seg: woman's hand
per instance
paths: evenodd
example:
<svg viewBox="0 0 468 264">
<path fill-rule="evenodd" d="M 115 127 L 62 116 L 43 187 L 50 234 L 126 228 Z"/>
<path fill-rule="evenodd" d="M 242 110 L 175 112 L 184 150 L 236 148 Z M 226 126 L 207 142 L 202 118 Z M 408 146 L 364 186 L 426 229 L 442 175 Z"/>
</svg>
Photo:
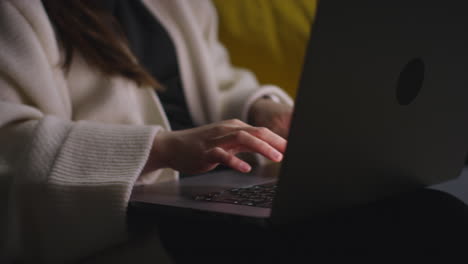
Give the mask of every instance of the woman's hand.
<svg viewBox="0 0 468 264">
<path fill-rule="evenodd" d="M 161 132 L 156 135 L 151 153 L 145 170 L 164 168 L 168 167 L 184 173 L 192 174 L 203 173 L 212 170 L 221 163 L 236 170 L 243 172 L 248 172 L 252 169 L 249 164 L 235 156 L 239 152 L 252 152 L 259 153 L 271 160 L 277 162 L 281 162 L 286 146 L 286 140 L 266 128 L 250 126 L 237 119 L 221 122 L 196 128 L 178 131 L 165 132 Z"/>
<path fill-rule="evenodd" d="M 262 99 L 257 100 L 252 106 L 249 113 L 249 123 L 250 123 L 256 126 L 266 127 L 284 138 L 288 137 L 290 125 L 292 117 L 293 108 L 291 106 L 284 104 L 275 102 L 269 99 Z"/>
</svg>

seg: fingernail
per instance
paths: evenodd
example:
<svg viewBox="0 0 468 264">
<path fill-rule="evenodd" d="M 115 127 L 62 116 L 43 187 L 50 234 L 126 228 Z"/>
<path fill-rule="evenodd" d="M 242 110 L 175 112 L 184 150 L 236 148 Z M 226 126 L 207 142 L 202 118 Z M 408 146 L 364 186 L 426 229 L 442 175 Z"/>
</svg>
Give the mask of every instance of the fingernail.
<svg viewBox="0 0 468 264">
<path fill-rule="evenodd" d="M 241 164 L 240 167 L 241 171 L 246 173 L 249 172 L 250 172 L 251 168 L 251 166 L 245 163 Z"/>
<path fill-rule="evenodd" d="M 275 161 L 281 161 L 283 157 L 283 156 L 280 152 L 276 151 L 273 152 L 273 157 Z"/>
</svg>

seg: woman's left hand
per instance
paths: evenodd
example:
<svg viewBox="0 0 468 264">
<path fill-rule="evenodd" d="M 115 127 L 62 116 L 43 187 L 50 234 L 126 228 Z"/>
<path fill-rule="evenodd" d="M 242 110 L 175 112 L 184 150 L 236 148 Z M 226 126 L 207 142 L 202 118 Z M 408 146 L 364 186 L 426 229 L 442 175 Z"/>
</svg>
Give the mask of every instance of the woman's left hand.
<svg viewBox="0 0 468 264">
<path fill-rule="evenodd" d="M 256 101 L 252 106 L 249 112 L 249 122 L 255 126 L 266 127 L 277 134 L 284 138 L 288 137 L 291 120 L 292 117 L 293 107 L 285 104 L 275 102 L 275 101 L 265 98 L 261 98 Z"/>
</svg>

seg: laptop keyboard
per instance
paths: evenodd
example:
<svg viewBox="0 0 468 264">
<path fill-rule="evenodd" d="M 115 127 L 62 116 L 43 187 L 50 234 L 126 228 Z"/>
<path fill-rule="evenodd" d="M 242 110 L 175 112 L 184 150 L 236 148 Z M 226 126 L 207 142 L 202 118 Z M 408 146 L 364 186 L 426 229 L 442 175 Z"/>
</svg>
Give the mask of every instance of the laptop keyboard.
<svg viewBox="0 0 468 264">
<path fill-rule="evenodd" d="M 267 208 L 271 208 L 274 195 L 275 195 L 277 186 L 276 183 L 267 183 L 269 184 L 256 185 L 244 188 L 235 188 L 219 192 L 214 192 L 206 194 L 197 195 L 193 198 L 199 201 L 203 201 L 233 204 Z"/>
</svg>

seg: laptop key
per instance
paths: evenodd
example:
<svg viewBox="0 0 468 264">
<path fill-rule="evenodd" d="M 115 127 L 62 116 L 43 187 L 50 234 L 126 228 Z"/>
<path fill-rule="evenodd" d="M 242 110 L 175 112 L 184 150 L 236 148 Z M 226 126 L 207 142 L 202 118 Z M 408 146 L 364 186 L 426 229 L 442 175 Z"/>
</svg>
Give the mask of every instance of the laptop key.
<svg viewBox="0 0 468 264">
<path fill-rule="evenodd" d="M 235 188 L 224 191 L 198 195 L 194 196 L 194 199 L 200 201 L 216 202 L 232 204 L 237 204 L 241 205 L 262 207 L 266 208 L 270 208 L 272 204 L 273 198 L 276 192 L 276 184 L 266 184 L 264 185 L 257 185 L 249 187 L 243 188 Z"/>
</svg>

